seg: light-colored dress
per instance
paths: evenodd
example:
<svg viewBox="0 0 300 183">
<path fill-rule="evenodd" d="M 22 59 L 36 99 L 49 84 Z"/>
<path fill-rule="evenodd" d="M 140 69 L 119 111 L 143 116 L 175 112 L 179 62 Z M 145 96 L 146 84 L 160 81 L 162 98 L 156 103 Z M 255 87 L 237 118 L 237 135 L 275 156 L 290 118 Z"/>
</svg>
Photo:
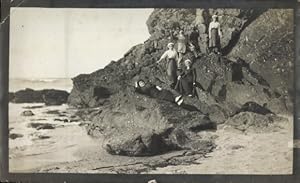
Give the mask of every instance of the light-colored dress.
<svg viewBox="0 0 300 183">
<path fill-rule="evenodd" d="M 220 45 L 220 34 L 221 36 L 220 23 L 218 22 L 211 22 L 209 25 L 209 35 L 210 33 L 209 47 L 218 47 L 219 49 Z"/>
<path fill-rule="evenodd" d="M 186 39 L 184 35 L 180 34 L 179 34 L 177 38 L 178 38 L 177 44 L 178 48 L 177 49 L 179 53 L 183 53 L 183 55 L 186 51 Z"/>
<path fill-rule="evenodd" d="M 178 55 L 175 49 L 171 50 L 169 50 L 165 51 L 163 55 L 161 56 L 160 60 L 167 58 L 169 59 L 173 59 L 177 60 L 178 59 Z"/>
</svg>

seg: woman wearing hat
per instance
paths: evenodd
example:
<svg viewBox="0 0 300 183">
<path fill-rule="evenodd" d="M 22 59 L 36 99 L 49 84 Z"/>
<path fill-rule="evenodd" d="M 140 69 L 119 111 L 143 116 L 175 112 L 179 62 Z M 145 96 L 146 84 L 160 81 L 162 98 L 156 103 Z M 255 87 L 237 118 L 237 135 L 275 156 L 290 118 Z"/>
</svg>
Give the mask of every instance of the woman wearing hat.
<svg viewBox="0 0 300 183">
<path fill-rule="evenodd" d="M 195 84 L 196 79 L 195 74 L 195 70 L 191 68 L 192 62 L 192 61 L 188 59 L 184 61 L 185 68 L 184 69 L 178 77 L 178 81 L 175 88 L 180 94 L 192 97 L 194 94 L 194 87 L 196 83 Z"/>
<path fill-rule="evenodd" d="M 171 83 L 171 87 L 174 88 L 175 85 L 177 80 L 177 72 L 176 74 L 177 68 L 178 54 L 176 50 L 174 48 L 174 43 L 168 43 L 167 48 L 168 46 L 168 50 L 164 52 L 164 53 L 161 57 L 157 62 L 158 63 L 160 63 L 162 60 L 167 58 L 167 74 Z"/>
<path fill-rule="evenodd" d="M 220 25 L 220 24 L 217 20 L 217 15 L 213 15 L 212 18 L 212 22 L 210 22 L 209 27 L 209 46 L 211 50 L 212 51 L 219 54 L 220 48 L 220 39 L 222 36 Z"/>
</svg>

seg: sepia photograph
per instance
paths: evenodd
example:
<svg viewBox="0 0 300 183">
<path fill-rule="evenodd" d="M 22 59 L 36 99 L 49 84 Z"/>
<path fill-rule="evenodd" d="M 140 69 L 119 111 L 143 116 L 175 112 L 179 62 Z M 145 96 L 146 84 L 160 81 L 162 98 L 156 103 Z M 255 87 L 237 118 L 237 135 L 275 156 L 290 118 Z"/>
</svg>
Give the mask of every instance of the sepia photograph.
<svg viewBox="0 0 300 183">
<path fill-rule="evenodd" d="M 242 8 L 126 8 L 43 8 L 15 7 L 10 9 L 9 70 L 9 173 L 78 173 L 101 174 L 220 174 L 293 175 L 293 144 L 294 78 L 295 43 L 294 38 L 294 9 Z"/>
</svg>

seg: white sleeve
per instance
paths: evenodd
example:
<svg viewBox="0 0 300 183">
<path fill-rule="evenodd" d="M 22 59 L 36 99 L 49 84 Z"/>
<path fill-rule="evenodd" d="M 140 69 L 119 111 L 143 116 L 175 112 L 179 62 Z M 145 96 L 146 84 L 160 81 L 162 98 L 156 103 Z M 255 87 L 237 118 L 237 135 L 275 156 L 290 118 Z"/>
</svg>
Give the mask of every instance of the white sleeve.
<svg viewBox="0 0 300 183">
<path fill-rule="evenodd" d="M 165 51 L 163 55 L 161 56 L 160 60 L 162 60 L 166 58 L 167 56 L 168 51 Z"/>
</svg>

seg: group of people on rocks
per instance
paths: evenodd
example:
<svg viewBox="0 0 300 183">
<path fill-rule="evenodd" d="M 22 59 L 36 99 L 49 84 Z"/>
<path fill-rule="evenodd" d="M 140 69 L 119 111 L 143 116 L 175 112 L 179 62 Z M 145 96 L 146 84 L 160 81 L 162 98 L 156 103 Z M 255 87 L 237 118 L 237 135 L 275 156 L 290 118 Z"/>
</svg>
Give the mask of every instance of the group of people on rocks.
<svg viewBox="0 0 300 183">
<path fill-rule="evenodd" d="M 135 83 L 135 86 L 138 92 L 149 95 L 149 96 L 166 100 L 171 101 L 175 101 L 178 105 L 182 104 L 183 100 L 182 96 L 187 96 L 191 97 L 195 96 L 196 74 L 195 69 L 192 68 L 193 60 L 198 57 L 199 50 L 199 33 L 197 27 L 194 27 L 192 31 L 188 37 L 190 41 L 187 41 L 186 37 L 183 30 L 177 31 L 171 34 L 173 36 L 172 40 L 177 40 L 177 49 L 175 49 L 175 44 L 171 42 L 167 44 L 167 49 L 156 63 L 159 63 L 164 60 L 167 60 L 166 68 L 166 72 L 170 83 L 170 87 L 179 93 L 176 97 L 169 91 L 161 88 L 150 83 L 146 83 L 144 80 L 140 80 Z M 208 31 L 209 41 L 209 47 L 211 52 L 218 54 L 220 54 L 220 39 L 222 36 L 220 24 L 217 20 L 217 15 L 212 15 L 212 21 L 209 25 Z M 189 48 L 189 50 L 193 53 L 193 57 L 183 59 L 187 51 L 187 44 Z"/>
<path fill-rule="evenodd" d="M 184 32 L 184 30 L 180 30 L 180 28 L 177 24 L 177 27 L 170 30 L 170 34 L 171 36 L 169 38 L 171 42 L 177 41 L 177 50 L 179 54 L 179 57 L 186 53 L 187 47 L 188 47 L 190 51 L 194 53 L 197 58 L 197 54 L 200 50 L 199 43 L 199 39 L 200 35 L 197 26 L 194 26 L 191 32 L 187 36 Z M 222 35 L 220 23 L 218 22 L 218 18 L 217 14 L 212 16 L 212 20 L 210 23 L 208 27 L 208 36 L 209 40 L 208 44 L 208 48 L 207 52 L 211 52 L 219 54 L 221 54 L 220 51 L 221 44 L 220 43 L 220 38 L 222 38 Z M 200 40 L 205 42 L 206 40 L 205 38 L 204 40 Z M 206 44 L 208 43 L 203 43 Z"/>
</svg>

